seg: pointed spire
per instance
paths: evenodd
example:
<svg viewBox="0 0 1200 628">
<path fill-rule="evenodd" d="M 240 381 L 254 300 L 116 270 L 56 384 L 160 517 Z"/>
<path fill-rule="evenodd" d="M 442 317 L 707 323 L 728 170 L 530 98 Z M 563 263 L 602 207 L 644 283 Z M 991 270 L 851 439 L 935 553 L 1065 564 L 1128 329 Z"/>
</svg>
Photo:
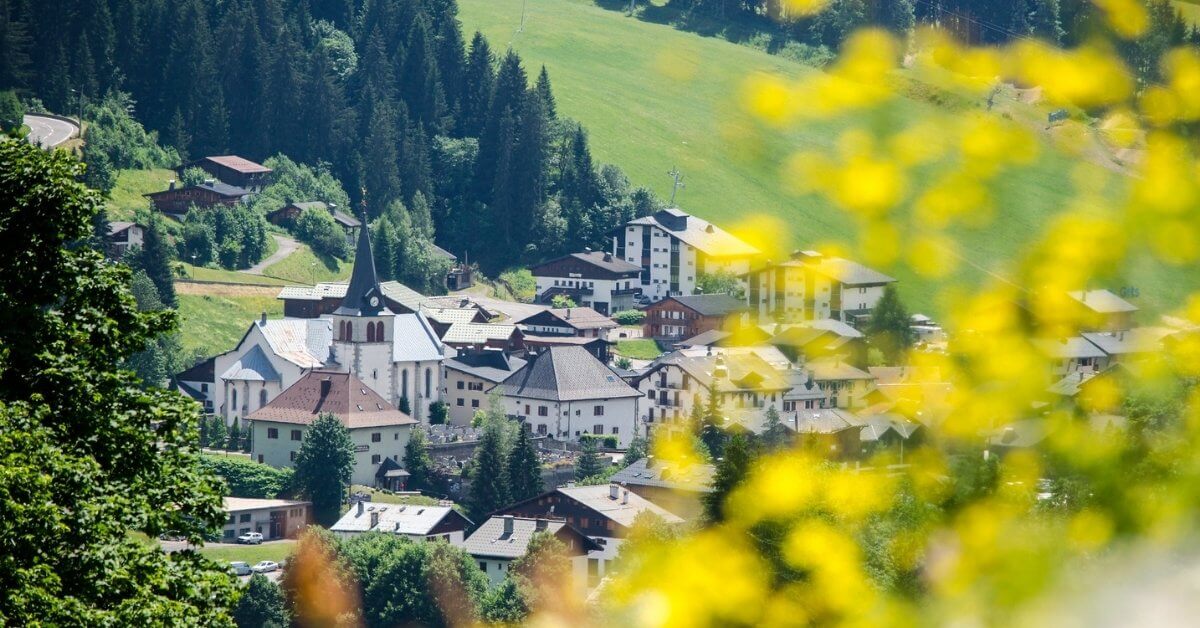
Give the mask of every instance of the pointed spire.
<svg viewBox="0 0 1200 628">
<path fill-rule="evenodd" d="M 390 313 L 384 303 L 376 272 L 370 241 L 369 230 L 366 213 L 364 211 L 361 215 L 361 225 L 352 274 L 345 298 L 334 314 L 344 316 L 373 316 Z"/>
</svg>

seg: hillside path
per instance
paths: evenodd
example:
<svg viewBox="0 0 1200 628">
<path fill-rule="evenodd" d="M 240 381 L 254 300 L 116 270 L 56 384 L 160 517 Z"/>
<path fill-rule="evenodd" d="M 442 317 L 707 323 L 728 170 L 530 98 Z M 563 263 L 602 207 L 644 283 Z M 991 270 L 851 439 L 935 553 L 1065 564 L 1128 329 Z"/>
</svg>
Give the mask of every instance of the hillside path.
<svg viewBox="0 0 1200 628">
<path fill-rule="evenodd" d="M 253 266 L 240 272 L 253 275 L 263 275 L 263 271 L 267 268 L 282 260 L 294 252 L 299 247 L 299 243 L 295 240 L 281 235 L 271 234 L 278 246 L 276 252 Z"/>
</svg>

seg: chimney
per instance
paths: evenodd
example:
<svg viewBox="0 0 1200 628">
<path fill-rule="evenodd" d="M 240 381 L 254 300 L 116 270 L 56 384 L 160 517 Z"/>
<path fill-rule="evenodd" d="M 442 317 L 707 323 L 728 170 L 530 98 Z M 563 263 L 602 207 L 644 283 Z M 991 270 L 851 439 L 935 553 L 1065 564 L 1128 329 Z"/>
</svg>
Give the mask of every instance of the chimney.
<svg viewBox="0 0 1200 628">
<path fill-rule="evenodd" d="M 514 526 L 514 519 L 512 515 L 505 515 L 502 517 L 503 523 L 503 530 L 504 534 L 512 534 Z"/>
<path fill-rule="evenodd" d="M 655 461 L 653 455 L 648 455 L 644 458 L 646 458 L 646 465 L 645 465 L 647 469 L 652 468 L 653 465 Z"/>
<path fill-rule="evenodd" d="M 606 262 L 610 262 L 613 260 L 613 256 L 611 253 L 607 252 L 603 254 L 603 260 Z"/>
<path fill-rule="evenodd" d="M 568 307 L 566 310 L 565 317 L 566 320 L 570 320 L 571 316 L 571 308 Z"/>
<path fill-rule="evenodd" d="M 621 501 L 622 505 L 627 505 L 628 503 L 628 499 L 629 493 L 628 489 L 622 489 L 622 497 Z"/>
<path fill-rule="evenodd" d="M 706 226 L 705 231 L 710 234 L 715 232 L 715 227 L 711 224 L 710 224 Z"/>
<path fill-rule="evenodd" d="M 535 531 L 544 531 L 548 529 L 548 520 L 538 518 L 535 523 Z"/>
<path fill-rule="evenodd" d="M 327 377 L 322 379 L 320 385 L 320 394 L 322 398 L 327 397 L 331 390 L 331 379 Z"/>
<path fill-rule="evenodd" d="M 369 528 L 373 529 L 378 526 L 379 520 L 379 513 L 373 510 L 370 514 L 370 524 Z"/>
<path fill-rule="evenodd" d="M 262 313 L 261 311 L 260 323 L 261 325 L 265 325 L 267 321 L 267 315 L 265 311 L 263 311 Z"/>
<path fill-rule="evenodd" d="M 214 185 L 216 181 L 217 180 L 209 178 L 204 180 L 204 184 L 210 186 Z"/>
<path fill-rule="evenodd" d="M 170 179 L 169 181 L 169 185 L 168 190 L 174 190 L 176 185 L 176 180 L 174 179 Z"/>
<path fill-rule="evenodd" d="M 620 486 L 614 483 L 610 483 L 609 489 L 609 493 L 610 499 L 616 500 L 619 498 L 619 494 Z"/>
<path fill-rule="evenodd" d="M 356 516 L 361 516 L 364 511 L 364 504 L 362 500 L 358 500 L 357 503 Z"/>
</svg>

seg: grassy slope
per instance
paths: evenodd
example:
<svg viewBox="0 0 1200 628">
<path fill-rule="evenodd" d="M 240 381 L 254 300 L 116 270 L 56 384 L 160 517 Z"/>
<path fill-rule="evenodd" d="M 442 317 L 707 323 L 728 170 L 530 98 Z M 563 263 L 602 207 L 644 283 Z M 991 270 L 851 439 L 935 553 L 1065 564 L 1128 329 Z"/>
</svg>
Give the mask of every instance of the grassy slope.
<svg viewBox="0 0 1200 628">
<path fill-rule="evenodd" d="M 772 217 L 777 251 L 833 241 L 848 242 L 855 232 L 851 220 L 818 198 L 788 196 L 776 171 L 776 159 L 787 147 L 817 149 L 832 147 L 845 122 L 829 121 L 766 142 L 767 161 L 746 158 L 727 139 L 748 125 L 735 100 L 745 77 L 760 71 L 796 80 L 816 70 L 751 48 L 625 17 L 620 12 L 603 10 L 588 0 L 528 0 L 524 30 L 517 35 L 523 0 L 459 0 L 465 32 L 481 30 L 501 52 L 509 43 L 521 54 L 531 77 L 543 63 L 549 70 L 560 112 L 583 122 L 591 134 L 593 152 L 599 160 L 620 165 L 636 184 L 651 186 L 663 198 L 670 196 L 670 181 L 665 173 L 674 165 L 685 173 L 686 186 L 677 199 L 683 208 L 735 231 L 752 227 L 755 217 Z M 901 288 L 912 309 L 936 313 L 944 309 L 933 297 L 951 282 L 972 286 L 988 279 L 990 272 L 1006 275 L 1003 263 L 1039 232 L 1046 216 L 1060 210 L 1071 194 L 1069 173 L 1079 160 L 1045 146 L 1036 162 L 1005 177 L 995 191 L 998 217 L 988 229 L 964 234 L 962 250 L 967 259 L 954 277 L 936 282 L 918 276 L 904 267 L 886 269 L 901 280 Z M 1142 307 L 1158 308 L 1180 293 L 1172 287 L 1185 273 L 1163 273 L 1147 265 L 1140 265 L 1122 282 L 1140 285 Z M 902 99 L 891 113 L 899 122 L 933 111 L 933 104 Z M 1120 178 L 1102 170 L 1102 178 L 1112 181 Z M 1200 287 L 1200 277 L 1189 281 Z"/>
<path fill-rule="evenodd" d="M 652 360 L 663 354 L 663 350 L 654 340 L 644 338 L 642 339 L 636 339 L 618 340 L 615 349 L 615 353 L 628 358 L 647 360 Z"/>
<path fill-rule="evenodd" d="M 179 311 L 181 319 L 183 349 L 189 352 L 194 348 L 201 348 L 207 356 L 230 350 L 244 334 L 254 320 L 258 319 L 264 310 L 270 317 L 282 317 L 282 302 L 273 297 L 259 296 L 222 296 L 179 294 Z"/>
<path fill-rule="evenodd" d="M 322 258 L 317 256 L 308 245 L 301 244 L 299 248 L 290 255 L 263 270 L 264 277 L 280 280 L 310 285 L 315 282 L 345 280 L 349 278 L 353 263 L 332 258 Z"/>
<path fill-rule="evenodd" d="M 206 281 L 241 284 L 264 285 L 294 285 L 294 282 L 272 277 L 252 275 L 236 271 L 195 266 L 187 263 L 182 263 L 186 273 L 186 279 L 193 279 L 197 281 Z"/>
<path fill-rule="evenodd" d="M 295 541 L 280 541 L 255 545 L 228 546 L 216 547 L 204 547 L 200 549 L 199 553 L 213 560 L 220 562 L 243 561 L 252 565 L 264 560 L 281 562 L 288 558 L 295 548 Z"/>
<path fill-rule="evenodd" d="M 149 207 L 149 201 L 141 195 L 148 193 L 160 191 L 166 189 L 169 180 L 175 177 L 173 171 L 166 169 L 156 169 L 154 170 L 122 170 L 118 174 L 117 184 L 112 191 L 107 206 L 109 220 L 132 220 L 136 210 Z"/>
</svg>

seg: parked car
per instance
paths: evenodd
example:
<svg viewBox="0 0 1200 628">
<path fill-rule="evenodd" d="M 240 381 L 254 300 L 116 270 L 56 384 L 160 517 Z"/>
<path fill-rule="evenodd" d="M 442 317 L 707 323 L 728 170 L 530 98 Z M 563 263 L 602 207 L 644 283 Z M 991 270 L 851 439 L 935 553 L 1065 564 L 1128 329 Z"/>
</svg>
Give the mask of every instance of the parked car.
<svg viewBox="0 0 1200 628">
<path fill-rule="evenodd" d="M 263 541 L 263 534 L 256 532 L 248 532 L 237 537 L 237 542 L 240 544 L 261 544 Z"/>
<path fill-rule="evenodd" d="M 252 573 L 252 569 L 250 565 L 243 561 L 234 561 L 230 562 L 229 569 L 234 575 L 239 576 L 249 575 Z"/>
<path fill-rule="evenodd" d="M 267 573 L 275 571 L 279 568 L 279 564 L 273 561 L 263 560 L 253 566 L 251 569 L 254 573 Z"/>
</svg>

